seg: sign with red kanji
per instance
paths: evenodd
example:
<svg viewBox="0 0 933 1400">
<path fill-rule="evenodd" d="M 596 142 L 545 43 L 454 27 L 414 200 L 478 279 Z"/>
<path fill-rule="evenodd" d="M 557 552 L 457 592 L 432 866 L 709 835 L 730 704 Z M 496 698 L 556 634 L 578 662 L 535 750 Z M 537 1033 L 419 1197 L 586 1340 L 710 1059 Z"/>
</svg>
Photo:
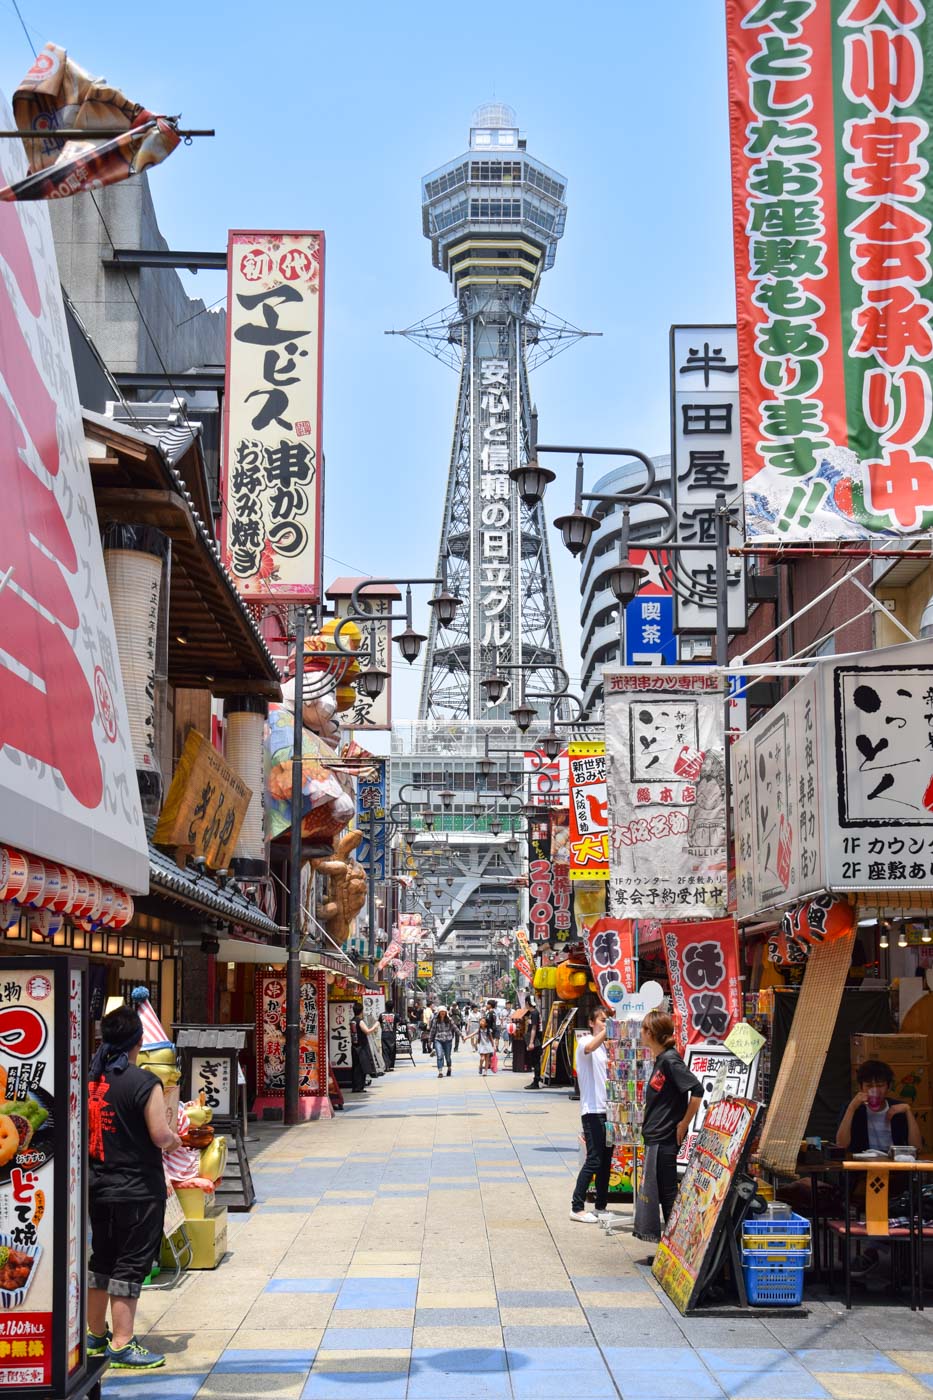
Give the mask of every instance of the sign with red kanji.
<svg viewBox="0 0 933 1400">
<path fill-rule="evenodd" d="M 322 401 L 324 233 L 318 232 L 233 231 L 228 238 L 228 337 L 225 400 L 225 456 L 222 486 L 224 559 L 240 592 L 248 597 L 317 602 L 321 596 L 323 490 Z"/>
<path fill-rule="evenodd" d="M 663 923 L 662 944 L 669 978 L 676 1037 L 679 1048 L 701 1041 L 720 1043 L 725 1040 L 734 1024 L 742 1018 L 742 1009 L 738 941 L 735 920 L 731 918 L 707 922 Z"/>
<path fill-rule="evenodd" d="M 927 142 L 933 102 L 927 68 L 933 40 L 926 8 L 917 0 L 794 0 L 793 4 L 727 0 L 728 45 L 742 441 L 747 537 L 777 542 L 847 539 L 928 531 L 933 523 L 933 308 L 929 254 L 930 209 Z"/>
<path fill-rule="evenodd" d="M 606 751 L 604 742 L 573 742 L 567 747 L 570 803 L 569 818 L 569 879 L 574 880 L 609 880 L 609 844 L 607 810 Z"/>
</svg>

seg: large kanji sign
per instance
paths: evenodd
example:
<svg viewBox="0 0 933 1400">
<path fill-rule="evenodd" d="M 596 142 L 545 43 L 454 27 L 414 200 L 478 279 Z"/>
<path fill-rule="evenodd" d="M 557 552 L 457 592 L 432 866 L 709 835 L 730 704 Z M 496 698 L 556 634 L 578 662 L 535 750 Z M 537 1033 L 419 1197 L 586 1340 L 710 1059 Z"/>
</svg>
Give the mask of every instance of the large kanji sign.
<svg viewBox="0 0 933 1400">
<path fill-rule="evenodd" d="M 573 742 L 568 747 L 569 797 L 569 879 L 574 880 L 609 880 L 609 841 L 607 807 L 606 751 L 604 742 Z"/>
<path fill-rule="evenodd" d="M 316 603 L 320 597 L 323 479 L 321 406 L 322 387 L 324 236 L 321 232 L 233 231 L 228 242 L 228 334 L 225 411 L 225 461 L 222 491 L 224 556 L 241 594 Z"/>
<path fill-rule="evenodd" d="M 926 71 L 932 41 L 926 7 L 917 0 L 727 0 L 728 44 L 742 433 L 747 536 L 785 541 L 911 534 L 933 525 L 933 337 L 929 255 L 930 209 L 927 144 L 933 93 Z"/>
<path fill-rule="evenodd" d="M 735 921 L 731 918 L 701 923 L 663 923 L 662 944 L 669 978 L 676 1036 L 680 1048 L 699 1041 L 722 1043 L 742 1014 L 738 943 Z"/>
<path fill-rule="evenodd" d="M 0 840 L 143 894 L 148 890 L 148 855 L 107 582 L 47 204 L 39 202 L 4 206 L 0 223 L 0 493 L 4 515 L 0 552 Z M 0 184 L 14 182 L 27 173 L 20 142 L 0 141 Z M 0 122 L 13 126 L 8 106 L 0 99 Z"/>
</svg>

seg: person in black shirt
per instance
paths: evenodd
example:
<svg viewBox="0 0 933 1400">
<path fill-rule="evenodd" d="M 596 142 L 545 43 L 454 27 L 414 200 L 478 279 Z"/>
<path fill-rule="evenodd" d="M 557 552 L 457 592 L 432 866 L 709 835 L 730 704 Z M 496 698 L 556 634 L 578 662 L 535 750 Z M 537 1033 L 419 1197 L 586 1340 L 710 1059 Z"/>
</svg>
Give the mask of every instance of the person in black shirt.
<svg viewBox="0 0 933 1400">
<path fill-rule="evenodd" d="M 140 1345 L 133 1332 L 140 1289 L 160 1251 L 167 1193 L 162 1153 L 180 1147 L 181 1139 L 169 1128 L 162 1086 L 157 1076 L 135 1065 L 143 1037 L 143 1024 L 135 1007 L 120 1006 L 101 1020 L 102 1043 L 91 1064 L 88 1091 L 89 1208 L 92 1242 L 88 1270 L 88 1355 L 106 1355 L 114 1369 L 147 1370 L 164 1365 L 166 1358 Z M 108 1301 L 113 1335 L 106 1330 Z"/>
<path fill-rule="evenodd" d="M 540 1089 L 540 1070 L 542 1049 L 541 1042 L 541 1017 L 533 996 L 529 995 L 526 999 L 525 1030 L 526 1059 L 533 1072 L 533 1080 L 524 1088 L 529 1089 Z"/>
<path fill-rule="evenodd" d="M 367 1092 L 367 1080 L 375 1074 L 375 1066 L 372 1053 L 369 1046 L 370 1037 L 376 1033 L 377 1027 L 369 1027 L 365 1024 L 363 1002 L 356 1001 L 353 1005 L 353 1014 L 350 1025 L 351 1045 L 352 1093 Z"/>
<path fill-rule="evenodd" d="M 677 1164 L 678 1150 L 701 1104 L 703 1091 L 700 1082 L 688 1069 L 675 1049 L 673 1021 L 669 1015 L 656 1010 L 648 1013 L 642 1024 L 642 1042 L 655 1056 L 653 1072 L 646 1091 L 642 1132 L 645 1145 L 645 1159 L 633 1233 L 638 1238 L 656 1242 L 660 1238 L 658 1208 L 667 1222 L 678 1191 Z"/>
</svg>

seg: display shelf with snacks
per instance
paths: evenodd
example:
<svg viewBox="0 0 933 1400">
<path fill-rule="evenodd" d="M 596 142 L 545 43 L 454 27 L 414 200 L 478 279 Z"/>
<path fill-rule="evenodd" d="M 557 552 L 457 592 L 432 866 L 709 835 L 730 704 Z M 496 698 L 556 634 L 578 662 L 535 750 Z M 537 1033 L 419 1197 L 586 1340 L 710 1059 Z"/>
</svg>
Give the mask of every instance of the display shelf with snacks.
<svg viewBox="0 0 933 1400">
<path fill-rule="evenodd" d="M 619 1022 L 612 1020 L 607 1023 L 607 1138 L 614 1145 L 634 1145 L 640 1141 L 646 1091 L 653 1061 L 652 1055 L 641 1043 L 641 1020 Z"/>
</svg>

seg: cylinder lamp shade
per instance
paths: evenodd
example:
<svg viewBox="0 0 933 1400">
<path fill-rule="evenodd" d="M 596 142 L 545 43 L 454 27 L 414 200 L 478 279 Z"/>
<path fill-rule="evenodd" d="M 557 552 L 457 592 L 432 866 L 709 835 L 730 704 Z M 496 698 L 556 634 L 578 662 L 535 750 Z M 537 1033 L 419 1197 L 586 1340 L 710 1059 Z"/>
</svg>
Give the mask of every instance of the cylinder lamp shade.
<svg viewBox="0 0 933 1400">
<path fill-rule="evenodd" d="M 162 781 L 156 750 L 155 705 L 156 657 L 163 563 L 167 555 L 168 543 L 165 537 L 152 527 L 111 524 L 104 531 L 103 552 L 113 614 L 119 660 L 124 684 L 130 729 L 143 808 L 146 815 L 157 815 L 161 805 Z"/>
<path fill-rule="evenodd" d="M 225 756 L 231 767 L 251 790 L 252 796 L 239 834 L 233 859 L 233 868 L 240 879 L 256 879 L 264 877 L 267 873 L 263 809 L 263 738 L 268 702 L 256 696 L 236 696 L 226 700 L 224 706 L 225 728 Z"/>
</svg>

